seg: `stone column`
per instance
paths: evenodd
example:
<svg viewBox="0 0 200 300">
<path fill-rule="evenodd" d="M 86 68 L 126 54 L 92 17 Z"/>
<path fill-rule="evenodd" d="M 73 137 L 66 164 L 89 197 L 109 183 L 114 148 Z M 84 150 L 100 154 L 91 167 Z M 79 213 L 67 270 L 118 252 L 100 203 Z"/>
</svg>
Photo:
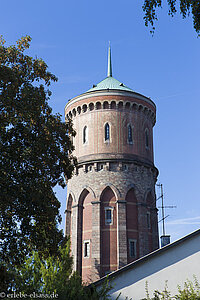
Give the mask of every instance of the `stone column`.
<svg viewBox="0 0 200 300">
<path fill-rule="evenodd" d="M 92 201 L 92 245 L 92 281 L 95 281 L 99 279 L 101 275 L 100 265 L 101 261 L 100 244 L 100 201 Z"/>
<path fill-rule="evenodd" d="M 127 243 L 126 224 L 126 201 L 124 200 L 118 200 L 117 203 L 117 258 L 118 268 L 119 268 L 127 264 Z"/>
<path fill-rule="evenodd" d="M 72 225 L 71 232 L 71 248 L 73 259 L 73 270 L 76 271 L 77 271 L 77 246 L 78 248 L 77 241 L 77 237 L 78 219 L 78 205 L 74 205 L 73 207 L 72 205 L 72 211 L 71 218 L 72 216 L 71 227 Z"/>
<path fill-rule="evenodd" d="M 78 204 L 77 209 L 78 207 L 77 216 L 77 233 L 76 237 L 77 241 L 77 268 L 76 270 L 80 273 L 78 274 L 82 275 L 82 242 L 83 244 L 82 238 L 82 234 L 83 212 L 83 205 Z"/>
</svg>

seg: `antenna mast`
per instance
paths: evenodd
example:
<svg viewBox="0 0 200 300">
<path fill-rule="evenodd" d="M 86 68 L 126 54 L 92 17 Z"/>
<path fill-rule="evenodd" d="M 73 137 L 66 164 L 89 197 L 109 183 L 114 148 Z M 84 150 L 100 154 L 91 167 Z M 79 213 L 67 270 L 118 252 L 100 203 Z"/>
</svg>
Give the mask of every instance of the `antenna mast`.
<svg viewBox="0 0 200 300">
<path fill-rule="evenodd" d="M 164 206 L 164 198 L 163 189 L 163 185 L 159 183 L 160 184 L 156 184 L 160 189 L 160 195 L 157 199 L 156 201 L 159 201 L 157 200 L 161 199 L 161 206 L 159 207 L 158 205 L 158 208 L 162 208 L 161 209 L 162 217 L 160 221 L 159 222 L 163 221 L 162 222 L 162 231 L 161 242 L 161 246 L 163 246 L 169 243 L 170 243 L 170 236 L 165 234 L 165 219 L 170 215 L 165 216 L 165 208 L 176 208 L 176 206 Z"/>
</svg>

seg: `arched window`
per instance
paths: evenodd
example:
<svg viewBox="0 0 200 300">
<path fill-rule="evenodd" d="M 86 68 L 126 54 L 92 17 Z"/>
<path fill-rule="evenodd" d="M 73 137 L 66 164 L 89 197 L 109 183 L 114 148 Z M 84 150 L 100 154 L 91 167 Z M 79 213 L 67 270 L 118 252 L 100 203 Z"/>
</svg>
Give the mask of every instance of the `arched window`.
<svg viewBox="0 0 200 300">
<path fill-rule="evenodd" d="M 110 139 L 110 127 L 108 123 L 106 123 L 105 126 L 105 141 L 109 141 Z"/>
<path fill-rule="evenodd" d="M 132 128 L 130 124 L 128 126 L 128 143 L 132 144 L 133 142 Z"/>
<path fill-rule="evenodd" d="M 147 128 L 146 127 L 145 134 L 145 147 L 148 148 L 149 148 L 149 132 Z"/>
<path fill-rule="evenodd" d="M 84 144 L 88 142 L 88 129 L 86 125 L 83 129 L 83 142 Z"/>
</svg>

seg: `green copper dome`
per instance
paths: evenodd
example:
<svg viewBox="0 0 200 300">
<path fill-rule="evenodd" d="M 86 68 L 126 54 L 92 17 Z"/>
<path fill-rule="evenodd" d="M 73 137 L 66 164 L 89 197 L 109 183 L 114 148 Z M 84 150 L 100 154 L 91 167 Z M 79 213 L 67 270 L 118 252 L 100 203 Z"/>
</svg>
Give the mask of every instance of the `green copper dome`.
<svg viewBox="0 0 200 300">
<path fill-rule="evenodd" d="M 108 77 L 103 80 L 95 86 L 92 87 L 94 88 L 89 89 L 88 92 L 93 91 L 103 90 L 112 89 L 118 90 L 127 91 L 133 92 L 133 90 L 127 87 L 122 83 L 116 79 L 110 76 L 111 77 Z"/>
<path fill-rule="evenodd" d="M 110 45 L 109 43 L 108 58 L 108 68 L 107 77 L 99 83 L 98 84 L 93 86 L 93 88 L 89 89 L 87 92 L 103 90 L 109 90 L 107 89 L 114 90 L 120 90 L 125 91 L 134 92 L 133 90 L 127 87 L 122 83 L 116 79 L 112 77 L 112 72 L 111 55 L 111 50 Z"/>
</svg>

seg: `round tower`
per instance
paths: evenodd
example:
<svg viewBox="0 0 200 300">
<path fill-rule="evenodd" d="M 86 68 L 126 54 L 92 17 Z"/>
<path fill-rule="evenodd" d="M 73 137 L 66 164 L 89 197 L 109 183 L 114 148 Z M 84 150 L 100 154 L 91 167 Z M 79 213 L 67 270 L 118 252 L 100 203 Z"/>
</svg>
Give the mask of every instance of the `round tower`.
<svg viewBox="0 0 200 300">
<path fill-rule="evenodd" d="M 109 46 L 108 65 L 108 73 L 105 79 L 86 92 L 70 100 L 65 107 L 65 117 L 73 120 L 73 124 L 77 134 L 73 141 L 75 148 L 74 154 L 77 158 L 78 162 L 75 174 L 68 182 L 66 216 L 66 235 L 70 235 L 72 254 L 74 258 L 74 269 L 80 273 L 84 281 L 94 281 L 108 273 L 121 267 L 158 248 L 158 226 L 155 193 L 155 185 L 158 173 L 154 165 L 153 146 L 153 128 L 156 118 L 156 107 L 153 101 L 127 87 L 122 83 L 112 77 L 111 53 Z"/>
</svg>

